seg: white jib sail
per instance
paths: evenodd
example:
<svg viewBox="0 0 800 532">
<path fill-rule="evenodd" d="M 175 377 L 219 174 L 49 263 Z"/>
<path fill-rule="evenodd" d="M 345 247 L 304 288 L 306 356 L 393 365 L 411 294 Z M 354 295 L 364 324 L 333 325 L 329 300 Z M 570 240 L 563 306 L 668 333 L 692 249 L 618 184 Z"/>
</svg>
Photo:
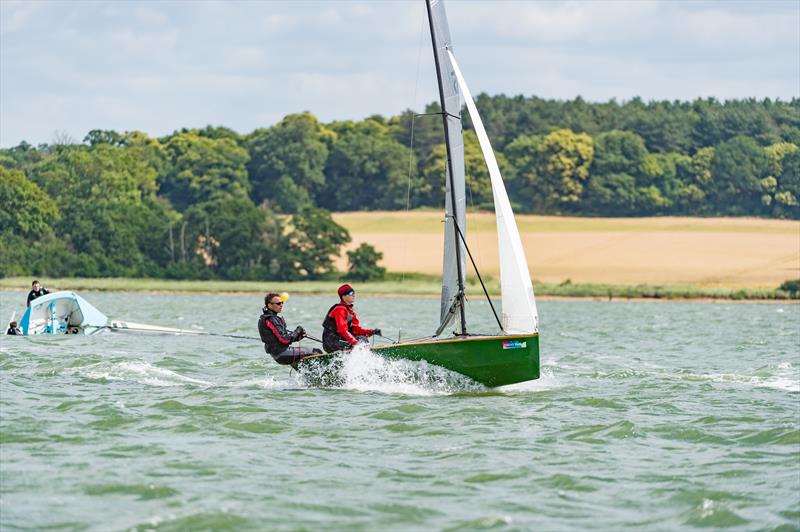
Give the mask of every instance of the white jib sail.
<svg viewBox="0 0 800 532">
<path fill-rule="evenodd" d="M 449 57 L 475 129 L 490 175 L 493 193 L 498 235 L 502 302 L 502 328 L 508 334 L 525 334 L 538 332 L 538 316 L 532 284 L 524 251 L 508 196 L 491 145 L 472 97 L 453 54 L 448 50 Z"/>
</svg>

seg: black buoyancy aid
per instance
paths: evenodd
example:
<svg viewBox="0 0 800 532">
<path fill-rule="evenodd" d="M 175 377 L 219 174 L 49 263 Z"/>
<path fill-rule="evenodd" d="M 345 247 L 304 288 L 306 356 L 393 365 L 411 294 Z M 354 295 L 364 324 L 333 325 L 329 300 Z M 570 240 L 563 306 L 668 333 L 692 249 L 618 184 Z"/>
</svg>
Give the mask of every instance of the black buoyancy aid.
<svg viewBox="0 0 800 532">
<path fill-rule="evenodd" d="M 264 342 L 266 350 L 271 354 L 279 354 L 287 349 L 289 345 L 280 341 L 266 323 L 268 319 L 278 332 L 286 339 L 290 339 L 290 334 L 286 329 L 286 325 L 284 319 L 276 313 L 270 310 L 265 307 L 258 321 L 258 329 L 262 342 Z"/>
<path fill-rule="evenodd" d="M 331 312 L 338 306 L 344 307 L 348 310 L 347 315 L 347 325 L 348 331 L 352 332 L 353 313 L 349 311 L 349 307 L 345 302 L 339 302 L 330 307 L 322 324 L 323 328 L 323 346 L 333 346 L 341 342 L 346 342 L 349 346 L 349 343 L 339 333 L 334 318 L 331 316 Z"/>
</svg>

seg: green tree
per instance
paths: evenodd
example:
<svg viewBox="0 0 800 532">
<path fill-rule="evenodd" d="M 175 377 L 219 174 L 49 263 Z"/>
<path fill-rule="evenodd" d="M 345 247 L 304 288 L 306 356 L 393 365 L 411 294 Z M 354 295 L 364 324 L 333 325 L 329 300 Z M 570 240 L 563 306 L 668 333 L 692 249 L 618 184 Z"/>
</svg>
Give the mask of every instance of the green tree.
<svg viewBox="0 0 800 532">
<path fill-rule="evenodd" d="M 386 269 L 382 267 L 378 266 L 378 262 L 383 258 L 383 254 L 367 243 L 362 243 L 358 248 L 347 252 L 348 262 L 349 264 L 347 278 L 359 281 L 364 281 L 381 279 L 385 277 Z"/>
<path fill-rule="evenodd" d="M 789 294 L 790 298 L 796 299 L 800 298 L 800 279 L 784 281 L 780 286 L 779 289 Z"/>
<path fill-rule="evenodd" d="M 107 144 L 113 146 L 121 146 L 125 145 L 125 136 L 113 130 L 105 130 L 93 129 L 84 137 L 83 141 L 91 146 L 95 146 L 99 144 Z"/>
<path fill-rule="evenodd" d="M 541 180 L 537 173 L 539 150 L 544 137 L 524 134 L 518 137 L 506 147 L 505 155 L 509 163 L 510 171 L 504 177 L 506 185 L 509 189 L 509 196 L 512 201 L 522 199 L 524 212 L 546 212 L 547 206 L 547 197 L 532 189 L 533 184 Z"/>
<path fill-rule="evenodd" d="M 170 208 L 156 197 L 156 171 L 126 148 L 100 143 L 92 147 L 79 146 L 62 150 L 31 169 L 31 178 L 54 198 L 62 214 L 55 227 L 57 235 L 66 242 L 76 254 L 88 256 L 86 270 L 74 274 L 138 276 L 157 273 L 159 257 L 150 256 L 147 251 L 160 251 L 159 243 L 169 225 Z"/>
<path fill-rule="evenodd" d="M 167 171 L 160 177 L 161 193 L 167 196 L 178 211 L 184 211 L 191 205 L 208 201 L 224 195 L 247 196 L 250 189 L 246 164 L 249 159 L 247 151 L 230 138 L 211 138 L 190 131 L 180 133 L 169 139 L 164 148 L 165 153 L 169 166 Z"/>
<path fill-rule="evenodd" d="M 493 208 L 493 195 L 488 168 L 476 134 L 472 131 L 465 131 L 463 136 L 464 144 L 465 172 L 465 180 L 468 204 L 481 208 Z M 507 161 L 503 154 L 498 152 L 495 156 L 502 175 L 507 174 L 508 166 Z"/>
<path fill-rule="evenodd" d="M 586 203 L 591 212 L 599 214 L 635 214 L 640 208 L 640 193 L 636 176 L 642 176 L 647 154 L 648 154 L 643 139 L 634 133 L 625 131 L 612 131 L 598 135 L 596 139 L 593 163 L 590 171 L 591 175 L 586 193 Z"/>
<path fill-rule="evenodd" d="M 784 212 L 787 208 L 791 211 L 791 207 L 796 205 L 797 201 L 797 197 L 792 194 L 785 191 L 778 191 L 778 181 L 783 173 L 783 161 L 786 156 L 798 150 L 798 146 L 794 144 L 782 142 L 767 146 L 764 150 L 767 160 L 767 176 L 761 179 L 762 203 L 765 207 L 773 206 L 773 215 L 778 216 L 785 216 L 789 213 Z"/>
<path fill-rule="evenodd" d="M 782 172 L 778 178 L 775 196 L 775 207 L 773 211 L 773 215 L 796 219 L 800 218 L 800 150 L 794 150 L 787 154 L 782 161 Z"/>
<path fill-rule="evenodd" d="M 441 107 L 437 102 L 427 105 L 423 116 L 418 116 L 413 110 L 406 110 L 398 116 L 392 118 L 388 121 L 394 138 L 403 148 L 412 147 L 417 161 L 423 161 L 428 158 L 435 146 L 444 143 L 444 133 L 442 128 Z"/>
<path fill-rule="evenodd" d="M 33 165 L 40 162 L 48 157 L 49 153 L 45 147 L 36 148 L 23 140 L 20 144 L 14 147 L 5 149 L 0 149 L 0 166 L 12 169 L 19 169 L 25 171 Z"/>
<path fill-rule="evenodd" d="M 392 137 L 390 127 L 376 119 L 368 119 L 360 123 L 342 122 L 334 124 L 330 127 L 336 132 L 337 139 L 332 148 L 325 167 L 327 183 L 325 188 L 317 197 L 320 206 L 336 211 L 376 209 L 380 208 L 387 209 L 405 207 L 408 187 L 409 154 L 407 149 L 402 146 Z"/>
<path fill-rule="evenodd" d="M 718 213 L 737 214 L 755 213 L 761 210 L 763 190 L 761 181 L 768 171 L 768 160 L 762 148 L 751 137 L 737 136 L 716 146 L 711 168 L 713 177 L 713 200 Z"/>
<path fill-rule="evenodd" d="M 465 131 L 463 137 L 464 151 L 465 185 L 466 185 L 467 205 L 482 208 L 493 208 L 493 197 L 489 172 L 475 132 Z M 412 179 L 412 194 L 414 198 L 413 206 L 428 206 L 443 207 L 446 193 L 446 169 L 447 157 L 445 144 L 439 144 L 431 151 L 421 167 L 422 174 L 420 179 Z M 504 175 L 509 167 L 506 158 L 501 154 L 497 152 L 496 156 L 499 169 Z"/>
<path fill-rule="evenodd" d="M 697 115 L 688 104 L 677 102 L 653 102 L 645 104 L 637 97 L 627 103 L 621 111 L 622 129 L 630 131 L 642 137 L 649 152 L 665 153 L 672 152 L 686 152 L 692 145 L 691 133 L 698 119 Z"/>
<path fill-rule="evenodd" d="M 594 148 L 592 139 L 586 134 L 577 134 L 570 130 L 563 129 L 554 131 L 543 137 L 538 147 L 535 176 L 536 180 L 530 182 L 531 191 L 542 198 L 545 209 L 550 212 L 557 212 L 564 208 L 568 209 L 580 202 L 593 158 Z"/>
<path fill-rule="evenodd" d="M 328 276 L 336 271 L 333 262 L 333 258 L 339 256 L 343 245 L 350 242 L 351 238 L 347 230 L 335 222 L 327 210 L 316 208 L 307 208 L 291 217 L 291 230 L 287 236 L 288 241 L 286 255 L 293 267 L 284 272 L 287 279 L 297 279 L 301 278 L 316 279 Z"/>
<path fill-rule="evenodd" d="M 281 262 L 282 249 L 285 243 L 281 222 L 270 210 L 256 207 L 248 197 L 226 195 L 187 208 L 179 225 L 184 233 L 183 238 L 176 237 L 174 230 L 171 240 L 170 253 L 171 271 L 188 273 L 203 278 L 220 277 L 226 279 L 259 279 L 280 277 L 281 267 L 286 266 L 288 261 Z M 271 263 L 276 256 L 280 260 L 277 266 Z"/>
<path fill-rule="evenodd" d="M 59 212 L 55 202 L 37 185 L 26 177 L 24 173 L 18 170 L 10 170 L 0 166 L 0 203 L 3 207 L 0 211 L 0 228 L 10 231 L 27 239 L 36 239 L 51 232 L 51 226 L 58 220 Z"/>
<path fill-rule="evenodd" d="M 764 150 L 767 157 L 769 174 L 773 176 L 780 176 L 783 172 L 783 159 L 791 153 L 795 152 L 799 149 L 798 146 L 792 143 L 785 142 L 781 142 L 766 147 Z"/>
<path fill-rule="evenodd" d="M 267 201 L 276 209 L 282 212 L 295 213 L 304 208 L 312 205 L 315 194 L 322 189 L 325 183 L 325 175 L 324 170 L 330 146 L 335 141 L 335 134 L 320 124 L 312 114 L 306 113 L 288 115 L 278 124 L 272 128 L 258 129 L 248 136 L 246 145 L 250 155 L 248 169 L 253 188 L 250 196 L 256 204 Z"/>
</svg>

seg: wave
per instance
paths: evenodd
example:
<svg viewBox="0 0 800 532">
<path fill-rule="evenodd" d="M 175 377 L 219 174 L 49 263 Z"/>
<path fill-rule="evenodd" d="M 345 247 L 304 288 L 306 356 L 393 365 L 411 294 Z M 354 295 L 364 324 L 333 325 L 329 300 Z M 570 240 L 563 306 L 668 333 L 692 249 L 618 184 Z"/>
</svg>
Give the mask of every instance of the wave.
<svg viewBox="0 0 800 532">
<path fill-rule="evenodd" d="M 272 376 L 265 376 L 227 384 L 225 386 L 232 388 L 260 388 L 270 390 L 283 390 L 294 389 L 298 387 L 294 379 L 285 380 L 287 379 L 280 380 Z"/>
<path fill-rule="evenodd" d="M 731 374 L 706 374 L 698 376 L 698 380 L 705 380 L 713 382 L 718 382 L 750 385 L 755 387 L 768 388 L 797 393 L 800 392 L 800 376 L 797 369 L 789 362 L 784 362 L 777 364 L 771 364 L 755 370 L 753 375 Z"/>
<path fill-rule="evenodd" d="M 75 369 L 77 374 L 90 379 L 100 379 L 112 381 L 130 381 L 153 386 L 178 386 L 185 385 L 214 386 L 214 383 L 203 380 L 185 376 L 169 369 L 157 367 L 145 361 L 128 361 L 112 363 L 103 362 Z"/>
<path fill-rule="evenodd" d="M 769 388 L 796 393 L 800 392 L 800 371 L 789 362 L 783 362 L 757 368 L 747 373 L 695 373 L 687 370 L 667 371 L 662 368 L 647 370 L 637 369 L 628 369 L 608 371 L 597 371 L 591 374 L 591 378 L 602 379 L 638 379 L 657 378 L 661 380 L 676 380 L 694 382 L 707 382 L 746 385 L 762 388 Z"/>
</svg>

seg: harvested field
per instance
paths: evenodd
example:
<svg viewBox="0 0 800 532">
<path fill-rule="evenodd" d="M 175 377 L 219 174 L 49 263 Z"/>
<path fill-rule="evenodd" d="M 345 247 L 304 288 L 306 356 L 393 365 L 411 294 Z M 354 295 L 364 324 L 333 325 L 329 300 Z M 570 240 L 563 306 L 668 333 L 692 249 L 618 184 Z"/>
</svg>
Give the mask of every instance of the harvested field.
<svg viewBox="0 0 800 532">
<path fill-rule="evenodd" d="M 785 280 L 800 278 L 800 222 L 743 218 L 595 218 L 518 216 L 517 220 L 533 278 L 548 283 L 559 283 L 568 279 L 575 283 L 690 285 L 708 287 L 776 287 Z M 442 253 L 441 212 L 408 212 L 336 213 L 333 218 L 349 230 L 353 238 L 349 250 L 365 241 L 384 253 L 383 265 L 389 270 L 435 274 L 440 271 Z M 490 213 L 468 214 L 468 242 L 483 275 L 497 276 L 499 272 L 494 216 Z M 347 259 L 341 259 L 338 266 L 345 270 Z"/>
</svg>

